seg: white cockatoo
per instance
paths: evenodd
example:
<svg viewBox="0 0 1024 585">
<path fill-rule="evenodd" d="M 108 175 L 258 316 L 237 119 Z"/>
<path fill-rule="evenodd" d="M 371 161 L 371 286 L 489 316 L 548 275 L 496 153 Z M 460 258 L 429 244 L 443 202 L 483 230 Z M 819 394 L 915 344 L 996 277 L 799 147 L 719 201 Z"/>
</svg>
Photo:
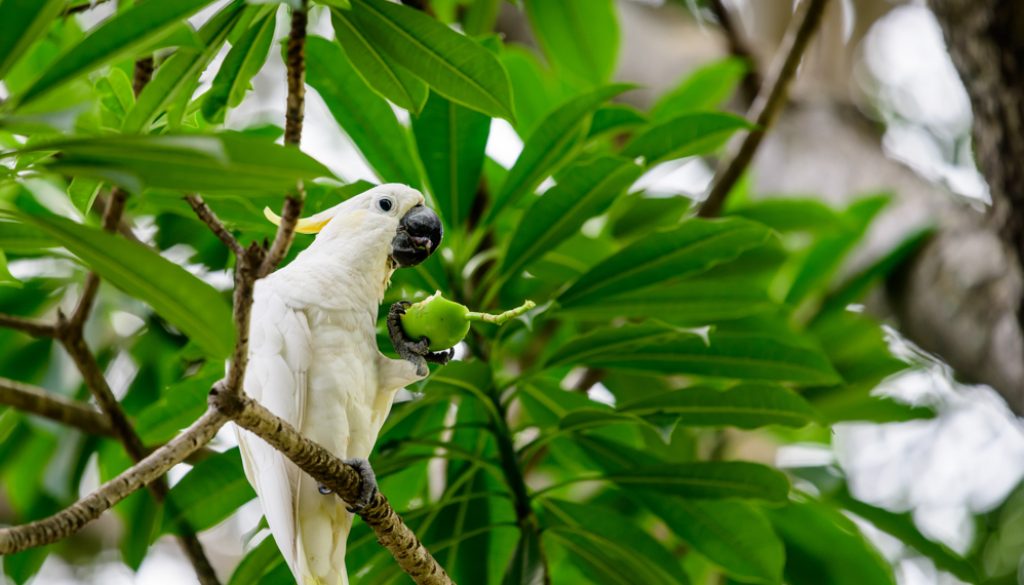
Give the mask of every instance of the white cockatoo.
<svg viewBox="0 0 1024 585">
<path fill-rule="evenodd" d="M 403 185 L 385 183 L 298 223 L 297 232 L 318 234 L 312 244 L 291 263 L 256 283 L 251 317 L 248 370 L 244 383 L 245 392 L 312 440 L 359 469 L 367 487 L 361 505 L 367 504 L 377 488 L 367 461 L 397 390 L 427 375 L 426 361 L 446 362 L 451 354 L 427 352 L 425 340 L 415 343 L 405 338 L 397 321 L 405 304 L 396 304 L 389 313 L 388 328 L 401 360 L 388 358 L 377 349 L 376 336 L 377 312 L 394 269 L 423 262 L 439 245 L 442 235 L 441 223 L 420 192 Z M 348 583 L 344 558 L 353 515 L 342 501 L 253 434 L 239 429 L 237 433 L 246 476 L 258 495 L 270 529 L 299 585 L 340 585 Z"/>
</svg>

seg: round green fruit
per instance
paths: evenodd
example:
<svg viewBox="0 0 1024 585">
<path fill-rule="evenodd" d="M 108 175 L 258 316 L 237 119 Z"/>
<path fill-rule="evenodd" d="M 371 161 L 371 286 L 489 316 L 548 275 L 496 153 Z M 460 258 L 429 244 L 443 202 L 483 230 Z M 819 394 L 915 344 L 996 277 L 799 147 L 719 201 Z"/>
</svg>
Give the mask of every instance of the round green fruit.
<svg viewBox="0 0 1024 585">
<path fill-rule="evenodd" d="M 407 307 L 400 320 L 404 332 L 412 340 L 427 338 L 430 342 L 428 347 L 432 351 L 439 351 L 453 347 L 467 336 L 472 321 L 480 321 L 500 325 L 515 317 L 520 316 L 536 306 L 529 300 L 519 307 L 496 315 L 469 311 L 467 307 L 456 302 L 446 299 L 438 291 L 426 299 Z"/>
<path fill-rule="evenodd" d="M 402 327 L 410 339 L 417 340 L 425 337 L 430 340 L 429 349 L 434 352 L 454 347 L 468 334 L 470 323 L 467 317 L 469 312 L 466 306 L 444 298 L 438 291 L 426 299 L 408 307 L 401 319 Z"/>
</svg>

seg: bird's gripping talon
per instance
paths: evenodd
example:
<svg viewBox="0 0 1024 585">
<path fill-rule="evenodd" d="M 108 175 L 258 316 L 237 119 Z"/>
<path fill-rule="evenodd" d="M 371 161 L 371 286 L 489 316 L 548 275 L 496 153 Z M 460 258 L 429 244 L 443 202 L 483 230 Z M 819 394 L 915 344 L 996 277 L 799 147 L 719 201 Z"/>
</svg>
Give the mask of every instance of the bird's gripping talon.
<svg viewBox="0 0 1024 585">
<path fill-rule="evenodd" d="M 374 472 L 368 460 L 363 458 L 344 459 L 344 463 L 356 469 L 362 479 L 362 489 L 357 501 L 353 503 L 347 508 L 349 512 L 360 514 L 373 500 L 378 490 Z"/>
<path fill-rule="evenodd" d="M 400 301 L 395 303 L 390 307 L 387 318 L 387 329 L 394 348 L 401 358 L 407 360 L 416 366 L 417 375 L 426 376 L 429 372 L 426 361 L 431 361 L 432 352 L 429 351 L 429 340 L 425 338 L 418 340 L 409 339 L 401 325 L 400 319 L 410 303 L 406 301 Z"/>
</svg>

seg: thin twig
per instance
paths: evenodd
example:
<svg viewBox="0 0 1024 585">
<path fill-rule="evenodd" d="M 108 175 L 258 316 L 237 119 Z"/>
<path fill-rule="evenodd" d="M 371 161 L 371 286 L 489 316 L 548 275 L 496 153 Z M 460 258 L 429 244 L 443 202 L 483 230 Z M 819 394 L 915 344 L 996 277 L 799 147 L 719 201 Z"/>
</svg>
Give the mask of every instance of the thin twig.
<svg viewBox="0 0 1024 585">
<path fill-rule="evenodd" d="M 731 54 L 747 62 L 747 71 L 741 83 L 741 90 L 745 99 L 744 104 L 749 103 L 754 100 L 763 82 L 755 56 L 732 14 L 722 0 L 708 0 L 708 6 L 715 17 L 726 38 Z"/>
<path fill-rule="evenodd" d="M 87 276 L 79 299 L 70 319 L 70 328 L 82 330 L 92 309 L 99 286 L 99 276 L 94 272 L 90 272 Z M 103 218 L 103 228 L 107 231 L 113 231 L 119 224 L 126 204 L 128 193 L 120 187 L 114 187 L 108 199 Z"/>
<path fill-rule="evenodd" d="M 47 418 L 76 428 L 88 434 L 104 436 L 113 436 L 113 431 L 107 418 L 93 407 L 47 391 L 41 388 L 5 378 L 0 378 L 0 403 L 26 412 Z"/>
<path fill-rule="evenodd" d="M 0 529 L 0 555 L 5 555 L 52 543 L 67 537 L 79 530 L 89 522 L 148 483 L 162 476 L 172 467 L 183 461 L 186 457 L 211 441 L 226 419 L 221 413 L 210 408 L 206 413 L 176 438 L 72 505 L 49 517 L 23 525 Z"/>
<path fill-rule="evenodd" d="M 767 79 L 758 94 L 747 116 L 758 126 L 748 132 L 737 149 L 726 158 L 716 174 L 714 182 L 705 201 L 698 210 L 698 217 L 713 217 L 719 214 L 726 198 L 751 161 L 765 134 L 771 127 L 785 104 L 790 84 L 795 75 L 805 49 L 820 23 L 828 0 L 805 0 L 787 32 Z"/>
<path fill-rule="evenodd" d="M 87 11 L 95 8 L 111 0 L 96 0 L 96 1 L 68 7 L 63 14 L 66 16 Z"/>
<path fill-rule="evenodd" d="M 210 229 L 212 233 L 222 241 L 222 243 L 238 257 L 244 255 L 244 249 L 236 238 L 231 233 L 213 211 L 199 195 L 192 194 L 185 196 L 185 199 L 192 208 L 195 213 Z"/>
<path fill-rule="evenodd" d="M 304 112 L 305 56 L 305 46 L 307 22 L 307 13 L 306 2 L 301 7 L 292 10 L 291 29 L 286 52 L 287 82 L 288 89 L 286 109 L 286 120 L 284 138 L 285 144 L 297 146 L 301 140 Z M 271 273 L 285 256 L 293 240 L 295 227 L 301 213 L 305 196 L 304 186 L 299 181 L 294 192 L 287 195 L 280 215 L 281 219 L 275 238 L 259 270 L 259 277 Z"/>
<path fill-rule="evenodd" d="M 0 314 L 0 327 L 12 329 L 20 331 L 34 337 L 54 337 L 56 333 L 55 327 L 51 324 L 40 321 L 7 314 Z"/>
</svg>

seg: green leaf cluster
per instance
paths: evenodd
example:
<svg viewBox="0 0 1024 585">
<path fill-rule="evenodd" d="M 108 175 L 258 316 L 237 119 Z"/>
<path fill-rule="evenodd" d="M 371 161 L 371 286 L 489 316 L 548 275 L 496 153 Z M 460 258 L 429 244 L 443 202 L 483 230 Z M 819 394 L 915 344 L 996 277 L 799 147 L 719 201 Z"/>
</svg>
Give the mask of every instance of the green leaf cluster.
<svg viewBox="0 0 1024 585">
<path fill-rule="evenodd" d="M 422 188 L 446 225 L 445 248 L 420 267 L 396 272 L 386 301 L 420 299 L 438 290 L 475 310 L 494 311 L 533 298 L 540 307 L 501 329 L 482 323 L 466 341 L 464 359 L 435 370 L 408 401 L 395 405 L 371 458 L 383 491 L 458 583 L 616 583 L 893 584 L 893 570 L 845 514 L 849 512 L 888 532 L 960 579 L 979 583 L 980 567 L 921 534 L 907 516 L 867 505 L 834 485 L 813 495 L 770 460 L 747 461 L 715 448 L 738 436 L 773 447 L 797 441 L 830 442 L 829 424 L 843 421 L 900 422 L 933 414 L 871 393 L 880 381 L 911 367 L 891 354 L 879 323 L 848 309 L 919 247 L 929 234 L 919 233 L 855 274 L 844 271 L 847 260 L 889 198 L 872 194 L 841 210 L 810 200 L 732 200 L 723 219 L 694 218 L 692 194 L 647 192 L 637 180 L 659 164 L 716 154 L 728 138 L 751 127 L 745 119 L 719 110 L 746 70 L 735 59 L 707 65 L 642 111 L 623 100 L 634 87 L 613 82 L 621 40 L 613 0 L 526 0 L 520 4 L 540 49 L 504 42 L 492 33 L 500 0 L 431 0 L 427 13 L 384 0 L 322 1 L 310 14 L 322 32 L 306 40 L 307 81 L 379 180 Z M 136 366 L 121 402 L 148 445 L 166 441 L 196 418 L 234 343 L 227 280 L 234 262 L 181 198 L 199 193 L 245 246 L 274 234 L 260 214 L 302 181 L 311 213 L 363 191 L 373 183 L 347 181 L 301 150 L 276 144 L 282 130 L 273 125 L 226 129 L 285 32 L 277 24 L 290 3 L 185 1 L 129 3 L 88 31 L 56 1 L 0 0 L 0 77 L 10 97 L 0 105 L 0 303 L 4 312 L 47 319 L 91 270 L 103 278 L 93 341 L 103 367 L 125 356 Z M 105 480 L 129 464 L 118 445 L 9 411 L 0 412 L 0 485 L 16 522 L 44 517 L 73 500 L 94 460 Z M 214 527 L 253 497 L 234 449 L 198 463 L 172 488 L 170 512 L 142 491 L 116 507 L 127 527 L 120 546 L 124 562 L 138 568 L 153 541 L 186 519 L 198 530 Z M 0 330 L 0 374 L 84 399 L 84 389 L 53 372 L 53 344 Z M 367 583 L 399 583 L 405 578 L 359 522 L 348 541 L 347 568 Z M 291 577 L 271 539 L 252 544 L 230 583 L 289 583 Z M 17 583 L 27 582 L 48 554 L 72 554 L 62 544 L 5 558 L 2 569 Z M 129 192 L 127 222 L 113 235 L 100 229 L 100 205 L 115 187 Z M 507 125 L 523 139 L 522 152 L 504 167 L 488 146 L 495 125 Z M 137 97 L 131 91 L 132 62 L 156 51 L 156 76 Z M 59 269 L 31 272 L 42 257 Z M 188 19 L 206 8 L 196 27 Z"/>
</svg>

